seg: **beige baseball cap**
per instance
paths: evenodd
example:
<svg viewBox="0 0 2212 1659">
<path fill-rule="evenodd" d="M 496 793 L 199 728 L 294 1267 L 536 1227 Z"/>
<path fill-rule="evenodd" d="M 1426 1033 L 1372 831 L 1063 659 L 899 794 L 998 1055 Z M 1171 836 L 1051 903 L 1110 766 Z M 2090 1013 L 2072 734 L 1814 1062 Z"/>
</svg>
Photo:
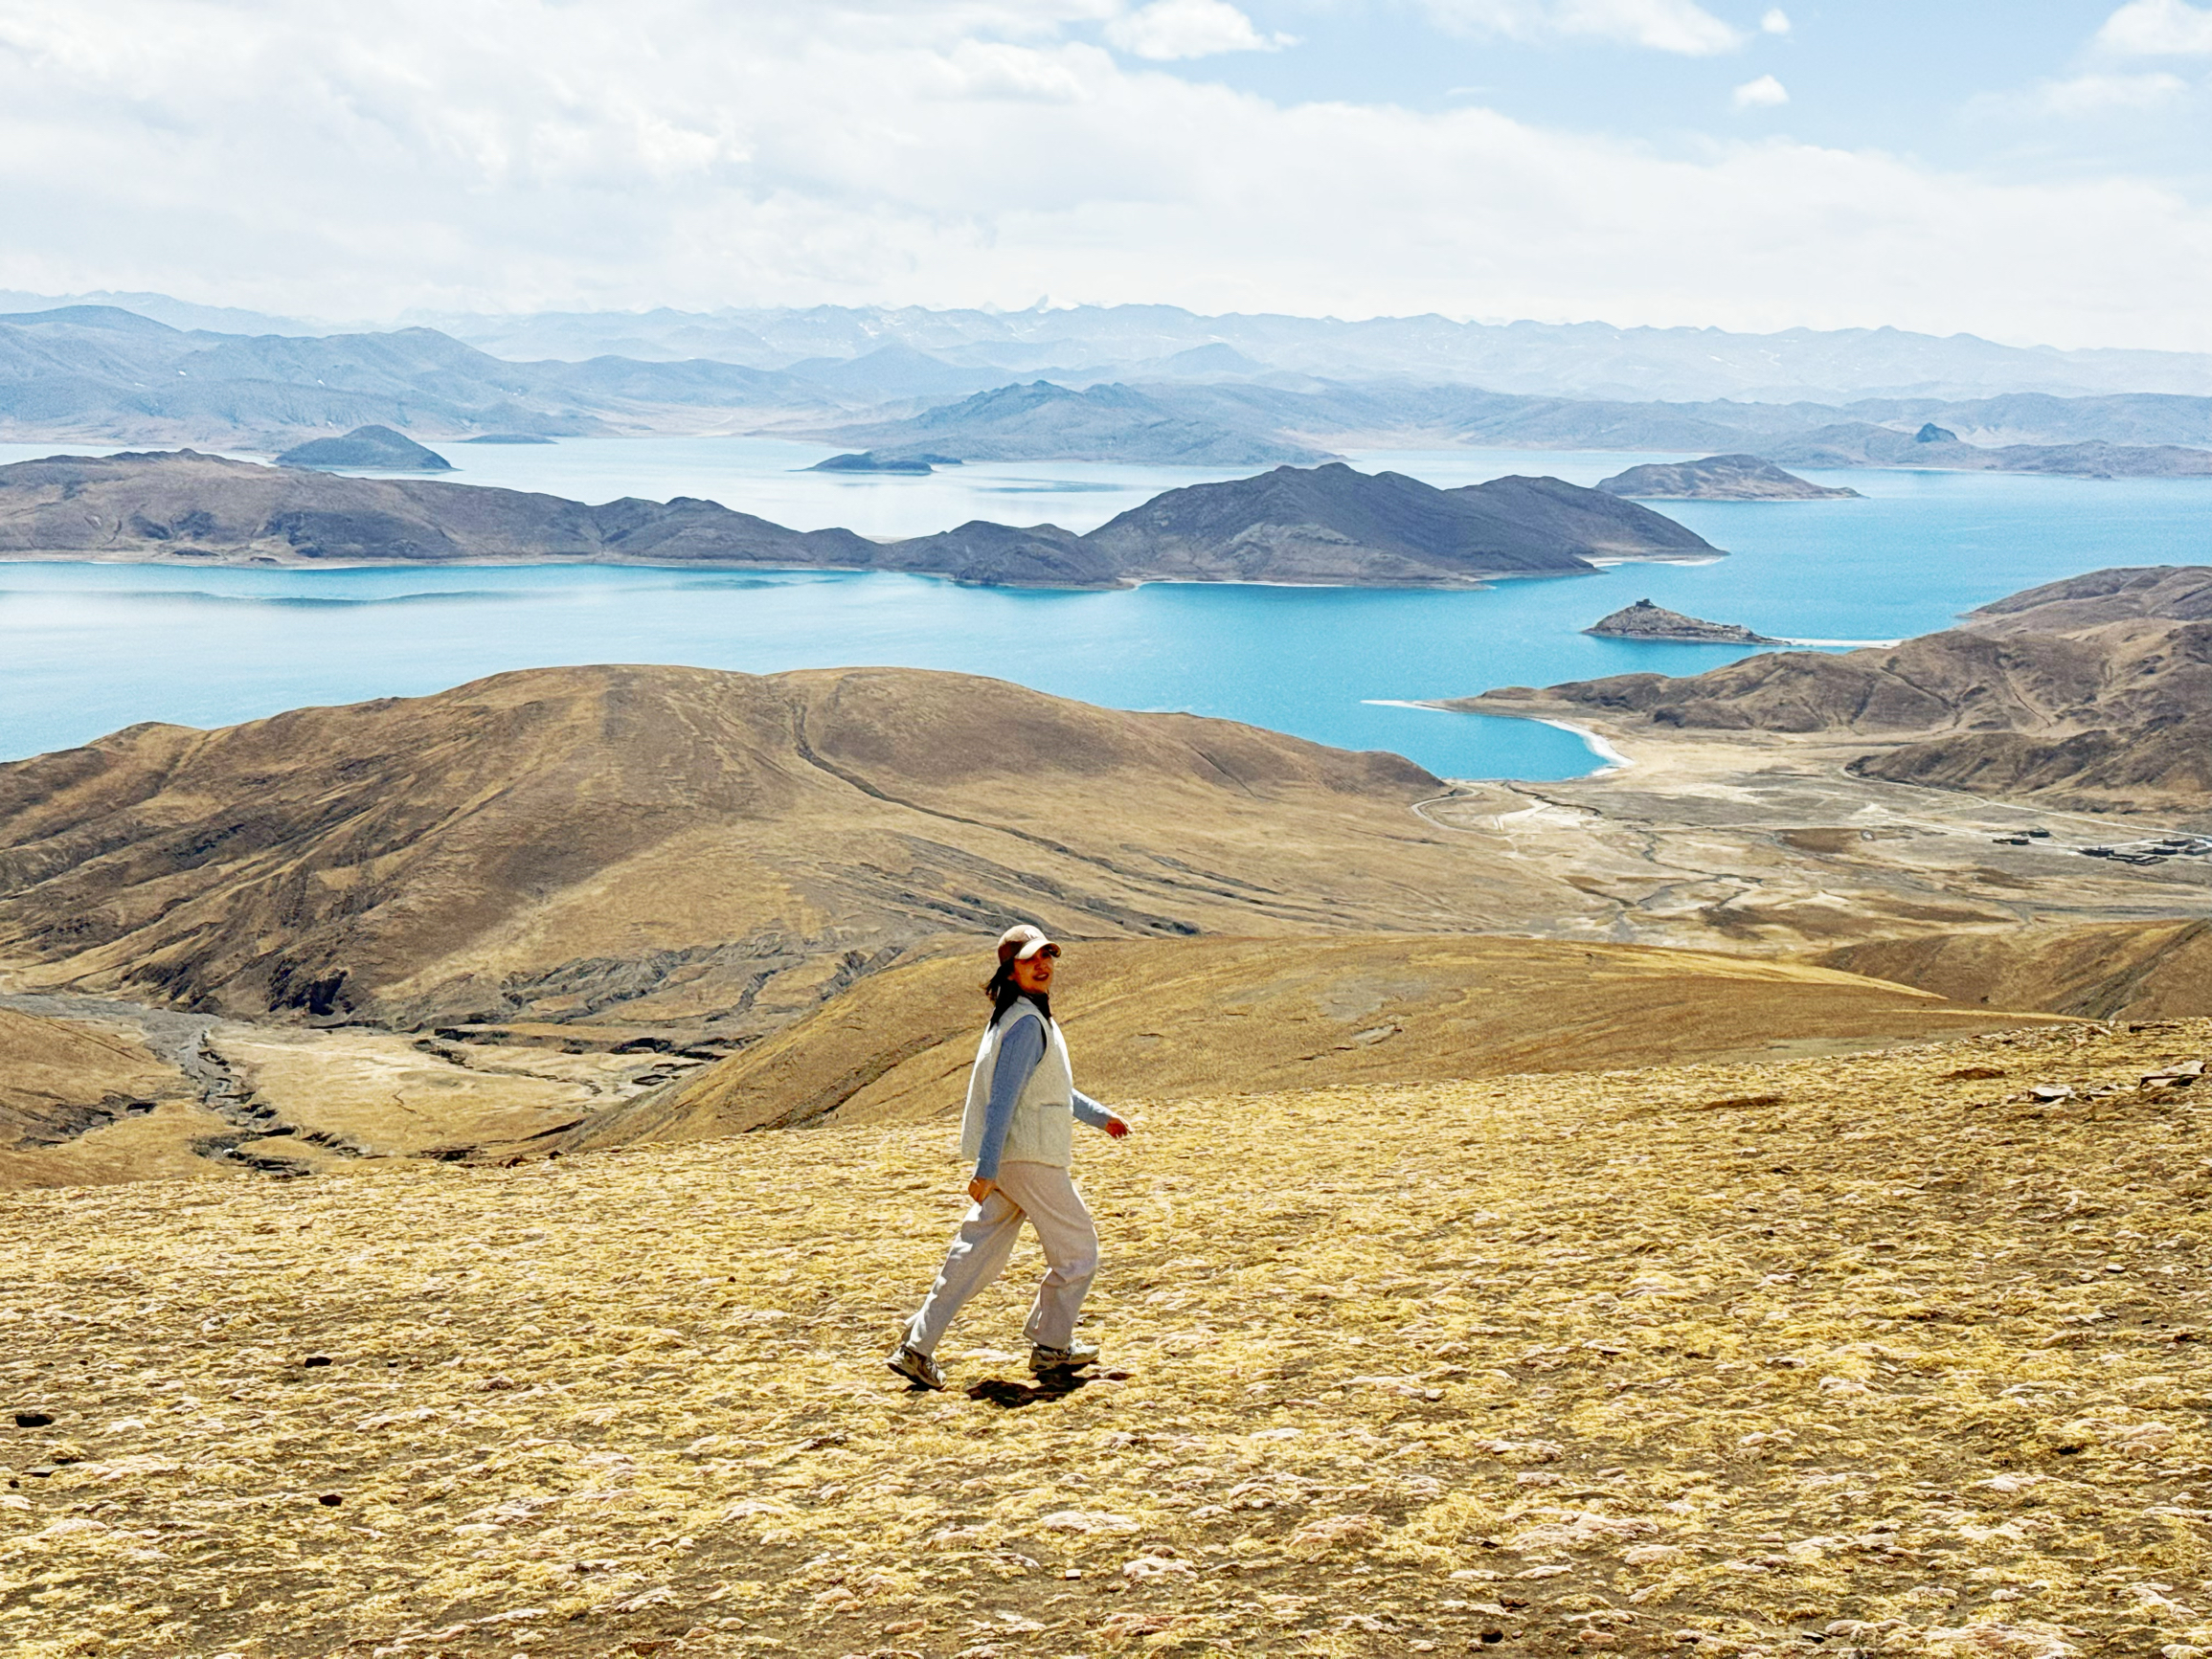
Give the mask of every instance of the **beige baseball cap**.
<svg viewBox="0 0 2212 1659">
<path fill-rule="evenodd" d="M 1012 960 L 1027 959 L 1048 951 L 1054 955 L 1059 954 L 1059 947 L 1040 930 L 1029 924 L 1020 924 L 1004 930 L 997 943 L 998 959 L 1003 963 Z"/>
</svg>

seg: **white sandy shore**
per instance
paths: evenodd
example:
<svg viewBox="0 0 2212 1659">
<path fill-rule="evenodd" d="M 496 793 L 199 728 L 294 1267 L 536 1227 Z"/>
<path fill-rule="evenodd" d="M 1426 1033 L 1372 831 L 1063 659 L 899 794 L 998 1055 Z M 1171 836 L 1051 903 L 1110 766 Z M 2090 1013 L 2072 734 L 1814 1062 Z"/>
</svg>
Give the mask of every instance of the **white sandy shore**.
<svg viewBox="0 0 2212 1659">
<path fill-rule="evenodd" d="M 1493 717 L 1533 720 L 1576 735 L 1592 753 L 1605 764 L 1584 777 L 1602 777 L 1627 770 L 1636 764 L 1592 729 L 1556 718 L 1499 713 Z M 1433 710 L 1447 713 L 1466 712 L 1433 701 L 1366 699 L 1362 701 L 1364 706 L 1388 706 Z"/>
<path fill-rule="evenodd" d="M 1630 769 L 1636 763 L 1613 746 L 1610 741 L 1592 729 L 1564 720 L 1545 717 L 1535 717 L 1543 724 L 1572 733 L 1580 739 L 1590 751 L 1606 764 L 1587 776 L 1603 777 Z"/>
<path fill-rule="evenodd" d="M 1804 647 L 1880 648 L 1892 648 L 1902 643 L 1901 639 L 1783 639 L 1777 642 L 1782 644 Z"/>
</svg>

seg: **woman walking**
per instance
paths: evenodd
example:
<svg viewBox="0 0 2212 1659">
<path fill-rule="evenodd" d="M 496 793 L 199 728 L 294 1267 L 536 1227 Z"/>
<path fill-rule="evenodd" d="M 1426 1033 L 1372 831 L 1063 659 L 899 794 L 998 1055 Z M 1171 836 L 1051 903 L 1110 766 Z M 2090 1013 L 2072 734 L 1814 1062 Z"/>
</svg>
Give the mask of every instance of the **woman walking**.
<svg viewBox="0 0 2212 1659">
<path fill-rule="evenodd" d="M 1096 1359 L 1096 1348 L 1077 1345 L 1073 1334 L 1080 1306 L 1098 1265 L 1095 1224 L 1070 1177 L 1073 1122 L 1080 1121 L 1119 1139 L 1130 1132 L 1127 1122 L 1073 1087 L 1066 1044 L 1050 1013 L 1049 991 L 1060 948 L 1035 927 L 1010 927 L 997 941 L 998 967 L 985 988 L 994 1007 L 971 1072 L 961 1132 L 961 1157 L 974 1163 L 968 1192 L 973 1202 L 932 1289 L 888 1361 L 892 1369 L 922 1388 L 945 1387 L 933 1355 L 959 1307 L 1004 1271 L 1025 1219 L 1034 1226 L 1049 1266 L 1025 1326 L 1031 1373 L 1041 1377 L 1074 1370 Z"/>
</svg>

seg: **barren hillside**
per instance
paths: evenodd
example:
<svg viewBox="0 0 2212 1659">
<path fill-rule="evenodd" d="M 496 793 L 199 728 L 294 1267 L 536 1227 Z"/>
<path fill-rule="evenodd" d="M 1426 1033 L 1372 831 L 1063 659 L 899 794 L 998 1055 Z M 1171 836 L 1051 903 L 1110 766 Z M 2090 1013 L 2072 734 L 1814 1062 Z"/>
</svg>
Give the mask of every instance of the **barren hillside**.
<svg viewBox="0 0 2212 1659">
<path fill-rule="evenodd" d="M 1021 916 L 1072 935 L 1453 931 L 1513 926 L 1580 904 L 1572 889 L 1529 875 L 1408 810 L 1441 786 L 1398 756 L 1350 753 L 1225 721 L 1110 711 L 973 677 L 884 668 L 754 676 L 677 667 L 543 669 L 499 676 L 432 697 L 304 710 L 213 732 L 145 725 L 73 751 L 0 767 L 0 959 L 22 989 L 98 990 L 232 1016 L 343 1017 L 418 1025 L 536 1018 L 647 1023 L 736 1036 L 771 1027 L 845 983 L 941 934 L 991 931 Z"/>
<path fill-rule="evenodd" d="M 163 1102 L 182 1099 L 192 1092 L 184 1074 L 123 1031 L 82 1021 L 42 1019 L 0 1007 L 0 1189 L 10 1187 L 11 1168 L 45 1149 L 61 1147 L 86 1133 L 126 1118 L 152 1114 Z M 144 1175 L 171 1174 L 167 1168 L 147 1168 Z"/>
<path fill-rule="evenodd" d="M 1826 953 L 1817 959 L 1829 966 L 1876 978 L 1907 983 L 1968 1006 L 2038 1009 L 2098 1020 L 2212 1018 L 2212 921 L 2198 918 L 2069 928 L 2011 929 L 1971 933 L 1940 933 L 1865 942 Z"/>
</svg>

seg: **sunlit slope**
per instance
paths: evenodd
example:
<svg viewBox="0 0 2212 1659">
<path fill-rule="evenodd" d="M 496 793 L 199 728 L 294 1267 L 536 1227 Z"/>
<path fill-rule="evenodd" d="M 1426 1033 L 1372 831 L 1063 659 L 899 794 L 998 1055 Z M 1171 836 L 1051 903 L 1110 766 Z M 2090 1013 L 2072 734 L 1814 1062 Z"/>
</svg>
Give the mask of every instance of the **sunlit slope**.
<svg viewBox="0 0 2212 1659">
<path fill-rule="evenodd" d="M 221 1129 L 220 1121 L 196 1110 L 190 1079 L 122 1030 L 81 1021 L 42 1018 L 0 1008 L 0 1191 L 24 1183 L 91 1182 L 116 1178 L 119 1171 L 152 1177 L 185 1175 L 196 1161 L 186 1143 L 189 1134 Z"/>
<path fill-rule="evenodd" d="M 2039 1021 L 2040 1017 L 1952 1005 L 1930 995 L 1821 968 L 1685 951 L 1502 938 L 1371 936 L 1343 939 L 1091 941 L 1070 946 L 1054 993 L 1084 1088 L 1103 1098 L 1189 1096 L 1371 1082 L 1412 1083 L 1516 1072 L 1586 1070 L 1685 1061 L 1748 1059 L 1832 1051 Z M 973 951 L 864 979 L 803 1020 L 685 1081 L 597 1117 L 568 1139 L 571 1146 L 601 1146 L 808 1123 L 834 1111 L 841 1121 L 908 1120 L 958 1110 L 982 1016 L 981 970 Z"/>
<path fill-rule="evenodd" d="M 0 1650 L 33 1659 L 87 1653 L 701 1654 L 1314 1654 L 1680 1652 L 1865 1652 L 2132 1659 L 2208 1645 L 2207 1389 L 2193 1335 L 2212 1323 L 2204 1088 L 2137 1087 L 2138 1079 L 2212 1048 L 2212 1022 L 2099 1033 L 2071 1027 L 1840 1059 L 1187 1100 L 1139 1110 L 1136 1138 L 1084 1149 L 1107 1251 L 1088 1330 L 1106 1345 L 1104 1374 L 1072 1393 L 1034 1390 L 1013 1352 L 1034 1251 L 954 1332 L 950 1395 L 905 1393 L 880 1356 L 937 1262 L 960 1202 L 937 1126 L 857 1126 L 493 1169 L 427 1165 L 288 1184 L 136 1187 L 0 1199 L 0 1386 L 52 1424 L 0 1431 Z"/>
<path fill-rule="evenodd" d="M 352 1018 L 413 1025 L 492 1020 L 599 1020 L 740 1036 L 773 1027 L 857 975 L 945 931 L 994 932 L 1016 915 L 1069 932 L 1124 936 L 1512 927 L 1579 907 L 1579 894 L 1409 810 L 1441 786 L 1399 756 L 1339 751 L 1232 722 L 1104 709 L 977 677 L 899 669 L 839 669 L 759 676 L 674 667 L 582 667 L 508 673 L 433 696 L 297 711 L 212 732 L 142 725 L 76 750 L 0 767 L 0 959 L 24 986 L 114 993 L 237 1017 Z"/>
<path fill-rule="evenodd" d="M 1976 933 L 1954 933 L 1866 942 L 1824 953 L 1825 964 L 1874 977 L 1908 983 L 1965 1004 L 2041 1009 L 2095 1019 L 2212 1018 L 2212 921 L 2195 919 Z"/>
</svg>

